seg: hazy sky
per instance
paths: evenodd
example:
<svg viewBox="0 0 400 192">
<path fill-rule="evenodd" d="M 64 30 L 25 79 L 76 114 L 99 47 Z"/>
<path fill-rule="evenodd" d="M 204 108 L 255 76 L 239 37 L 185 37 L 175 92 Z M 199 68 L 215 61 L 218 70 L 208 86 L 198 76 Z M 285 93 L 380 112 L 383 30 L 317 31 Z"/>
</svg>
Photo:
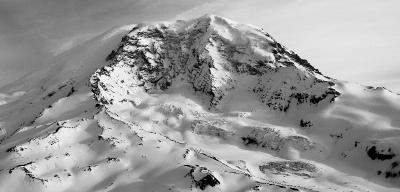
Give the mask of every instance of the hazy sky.
<svg viewBox="0 0 400 192">
<path fill-rule="evenodd" d="M 45 59 L 73 45 L 103 32 L 115 26 L 143 21 L 170 20 L 176 15 L 195 6 L 208 2 L 208 0 L 100 0 L 0 0 L 0 86 L 12 81 L 33 70 L 42 67 Z"/>
<path fill-rule="evenodd" d="M 227 17 L 239 22 L 251 24 L 262 27 L 279 41 L 309 61 L 323 73 L 335 78 L 353 81 L 363 84 L 383 85 L 400 93 L 400 19 L 400 0 L 207 0 L 57 0 L 0 0 L 0 86 L 32 70 L 42 66 L 43 60 L 77 43 L 117 25 L 133 23 L 144 20 L 148 21 L 193 18 L 207 13 L 215 14 Z"/>
</svg>

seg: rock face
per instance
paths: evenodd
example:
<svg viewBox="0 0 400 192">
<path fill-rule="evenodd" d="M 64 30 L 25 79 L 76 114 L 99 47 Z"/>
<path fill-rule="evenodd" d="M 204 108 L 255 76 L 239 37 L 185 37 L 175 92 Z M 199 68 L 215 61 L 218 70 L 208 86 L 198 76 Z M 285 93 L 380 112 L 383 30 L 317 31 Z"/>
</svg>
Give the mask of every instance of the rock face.
<svg viewBox="0 0 400 192">
<path fill-rule="evenodd" d="M 110 54 L 107 58 L 111 64 L 99 70 L 92 78 L 92 85 L 99 100 L 110 102 L 115 95 L 111 95 L 109 99 L 99 90 L 106 90 L 118 87 L 126 87 L 139 86 L 148 92 L 153 92 L 159 90 L 165 90 L 172 86 L 187 86 L 204 98 L 204 102 L 212 109 L 221 109 L 234 90 L 241 88 L 245 85 L 247 90 L 253 93 L 267 106 L 274 110 L 287 111 L 292 106 L 306 103 L 314 105 L 323 102 L 331 102 L 341 94 L 331 87 L 335 84 L 329 78 L 322 76 L 320 72 L 303 59 L 277 42 L 268 34 L 260 30 L 216 16 L 206 16 L 189 22 L 179 22 L 171 24 L 153 24 L 135 27 L 123 39 L 118 49 Z"/>
<path fill-rule="evenodd" d="M 180 191 L 311 191 L 331 192 L 338 191 L 374 191 L 385 192 L 398 191 L 400 174 L 400 96 L 381 88 L 375 89 L 336 80 L 325 76 L 306 61 L 280 44 L 267 33 L 254 27 L 237 23 L 219 16 L 208 15 L 189 21 L 184 21 L 137 24 L 114 29 L 60 55 L 52 60 L 55 64 L 51 67 L 32 74 L 0 90 L 5 99 L 0 98 L 0 191 L 116 191 L 121 192 Z"/>
</svg>

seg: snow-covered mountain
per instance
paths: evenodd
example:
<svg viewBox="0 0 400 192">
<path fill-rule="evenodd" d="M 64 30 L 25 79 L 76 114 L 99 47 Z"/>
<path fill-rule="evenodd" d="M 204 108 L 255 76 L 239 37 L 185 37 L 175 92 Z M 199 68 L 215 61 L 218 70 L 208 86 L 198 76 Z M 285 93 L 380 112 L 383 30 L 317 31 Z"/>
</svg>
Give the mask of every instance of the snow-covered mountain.
<svg viewBox="0 0 400 192">
<path fill-rule="evenodd" d="M 48 68 L 42 69 L 0 89 L 0 191 L 236 191 L 378 191 L 400 191 L 400 96 L 383 88 L 367 87 L 330 78 L 324 75 L 305 60 L 280 44 L 267 33 L 257 28 L 212 15 L 207 15 L 194 20 L 140 24 L 116 28 L 50 59 Z"/>
</svg>

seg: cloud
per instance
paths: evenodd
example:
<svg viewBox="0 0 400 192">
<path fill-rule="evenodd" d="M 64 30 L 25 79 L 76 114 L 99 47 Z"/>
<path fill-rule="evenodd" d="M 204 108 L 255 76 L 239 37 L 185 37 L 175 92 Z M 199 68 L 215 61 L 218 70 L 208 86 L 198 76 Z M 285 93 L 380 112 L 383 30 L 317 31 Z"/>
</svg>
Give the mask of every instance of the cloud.
<svg viewBox="0 0 400 192">
<path fill-rule="evenodd" d="M 0 93 L 0 106 L 12 102 L 16 100 L 20 97 L 26 93 L 22 91 L 17 91 L 19 92 L 13 92 L 12 94 L 8 94 Z"/>
</svg>

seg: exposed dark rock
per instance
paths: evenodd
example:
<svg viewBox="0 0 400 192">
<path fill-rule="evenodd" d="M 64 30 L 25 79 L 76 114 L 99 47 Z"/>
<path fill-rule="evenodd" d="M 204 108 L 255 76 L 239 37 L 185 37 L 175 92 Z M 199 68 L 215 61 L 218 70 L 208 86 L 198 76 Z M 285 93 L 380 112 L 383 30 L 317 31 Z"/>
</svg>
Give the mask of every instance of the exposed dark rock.
<svg viewBox="0 0 400 192">
<path fill-rule="evenodd" d="M 8 153 L 13 152 L 17 152 L 18 151 L 16 147 L 16 146 L 12 147 L 11 147 L 6 150 L 6 152 L 10 152 Z"/>
<path fill-rule="evenodd" d="M 300 127 L 311 127 L 313 125 L 310 121 L 306 121 L 302 119 L 300 121 Z"/>
<path fill-rule="evenodd" d="M 334 139 L 335 139 L 336 142 L 342 139 L 343 139 L 343 133 L 339 133 L 341 134 L 329 134 L 330 137 Z"/>
<path fill-rule="evenodd" d="M 27 177 L 33 181 L 38 181 L 42 183 L 43 184 L 49 180 L 45 179 L 44 179 L 36 177 L 31 171 L 27 169 L 27 166 L 29 166 L 33 164 L 35 162 L 29 162 L 25 164 L 18 165 L 10 169 L 9 170 L 9 174 L 14 173 L 12 172 L 16 169 L 19 169 L 23 171 Z"/>
<path fill-rule="evenodd" d="M 240 138 L 242 139 L 244 144 L 247 145 L 254 145 L 258 146 L 262 143 L 258 141 L 257 140 L 256 138 L 248 137 L 244 137 Z"/>
<path fill-rule="evenodd" d="M 372 147 L 368 149 L 367 147 L 367 154 L 372 160 L 376 160 L 375 159 L 384 161 L 385 160 L 389 160 L 395 157 L 397 155 L 393 153 L 381 153 L 377 151 L 377 147 L 376 146 L 372 146 Z"/>
<path fill-rule="evenodd" d="M 211 171 L 204 167 L 201 167 L 197 165 L 195 166 L 189 165 L 185 165 L 185 166 L 190 168 L 190 170 L 188 174 L 185 176 L 191 178 L 193 183 L 194 183 L 195 187 L 202 189 L 200 190 L 204 190 L 208 187 L 215 187 L 215 186 L 220 184 L 219 180 L 213 175 Z"/>
<path fill-rule="evenodd" d="M 392 169 L 393 169 L 397 167 L 398 167 L 400 162 L 398 161 L 396 161 L 391 164 Z"/>
<path fill-rule="evenodd" d="M 75 91 L 76 91 L 74 87 L 72 87 L 70 91 L 67 93 L 67 97 L 71 96 Z"/>
<path fill-rule="evenodd" d="M 112 60 L 112 59 L 116 57 L 114 56 L 118 53 L 114 50 L 112 50 L 112 52 L 107 56 L 105 60 L 108 61 Z"/>
</svg>

